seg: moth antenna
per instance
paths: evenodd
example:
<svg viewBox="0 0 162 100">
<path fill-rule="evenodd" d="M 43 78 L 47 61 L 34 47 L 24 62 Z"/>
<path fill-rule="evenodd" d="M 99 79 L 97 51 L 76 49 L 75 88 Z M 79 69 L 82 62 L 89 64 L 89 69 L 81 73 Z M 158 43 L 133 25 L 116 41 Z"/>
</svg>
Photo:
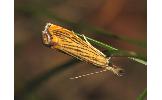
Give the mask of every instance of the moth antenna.
<svg viewBox="0 0 162 100">
<path fill-rule="evenodd" d="M 92 75 L 100 73 L 107 71 L 109 70 L 105 69 L 104 70 L 93 72 L 81 75 L 74 77 L 69 78 L 72 79 L 76 79 L 89 76 Z"/>
</svg>

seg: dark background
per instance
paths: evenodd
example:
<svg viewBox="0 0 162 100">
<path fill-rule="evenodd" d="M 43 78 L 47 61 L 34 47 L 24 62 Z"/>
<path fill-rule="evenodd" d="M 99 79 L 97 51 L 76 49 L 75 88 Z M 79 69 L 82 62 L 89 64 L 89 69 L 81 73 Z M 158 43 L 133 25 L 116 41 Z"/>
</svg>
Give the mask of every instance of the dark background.
<svg viewBox="0 0 162 100">
<path fill-rule="evenodd" d="M 54 50 L 48 48 L 43 45 L 41 39 L 41 34 L 47 22 L 50 22 L 64 27 L 75 32 L 79 33 L 110 45 L 114 47 L 122 50 L 131 51 L 138 53 L 146 58 L 147 50 L 146 52 L 147 18 L 147 0 L 15 0 L 15 43 L 15 70 L 14 68 L 15 76 L 15 100 L 135 100 L 142 92 L 147 86 L 147 68 L 146 66 L 131 60 L 126 57 L 113 57 L 112 62 L 117 65 L 122 66 L 125 70 L 125 75 L 122 77 L 116 77 L 113 73 L 109 72 L 105 72 L 87 77 L 75 80 L 70 80 L 69 78 L 83 74 L 100 70 L 94 66 L 83 62 L 80 62 L 72 57 Z M 98 47 L 94 45 L 97 48 L 101 50 L 105 50 L 104 48 Z M 123 38 L 117 38 L 113 35 L 118 36 Z M 135 40 L 135 42 L 128 41 L 130 40 Z"/>
</svg>

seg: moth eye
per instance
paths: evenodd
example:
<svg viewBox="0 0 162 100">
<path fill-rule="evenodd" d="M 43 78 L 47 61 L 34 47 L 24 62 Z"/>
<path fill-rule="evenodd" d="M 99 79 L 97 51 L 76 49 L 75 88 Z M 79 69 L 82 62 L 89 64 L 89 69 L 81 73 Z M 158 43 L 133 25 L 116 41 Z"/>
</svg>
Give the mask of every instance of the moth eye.
<svg viewBox="0 0 162 100">
<path fill-rule="evenodd" d="M 47 23 L 46 26 L 48 29 L 52 24 L 51 23 Z"/>
<path fill-rule="evenodd" d="M 42 34 L 43 43 L 46 45 L 50 45 L 51 41 L 49 34 Z"/>
</svg>

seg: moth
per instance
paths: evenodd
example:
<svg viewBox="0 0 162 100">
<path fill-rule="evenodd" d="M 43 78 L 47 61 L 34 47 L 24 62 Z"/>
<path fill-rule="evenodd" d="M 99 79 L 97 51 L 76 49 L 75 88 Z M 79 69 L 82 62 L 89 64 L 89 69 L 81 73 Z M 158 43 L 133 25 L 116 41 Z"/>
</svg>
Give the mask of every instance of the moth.
<svg viewBox="0 0 162 100">
<path fill-rule="evenodd" d="M 53 49 L 56 49 L 74 57 L 82 61 L 84 61 L 94 65 L 98 67 L 102 68 L 104 69 L 98 72 L 94 72 L 97 73 L 99 73 L 105 71 L 111 71 L 115 74 L 119 76 L 122 76 L 123 70 L 122 68 L 116 66 L 111 63 L 110 62 L 111 57 L 106 57 L 106 55 L 102 53 L 102 52 L 91 45 L 88 41 L 84 35 L 82 35 L 84 39 L 84 40 L 77 36 L 74 32 L 57 25 L 49 23 L 47 23 L 45 27 L 44 31 L 42 31 L 42 36 L 43 44 Z M 91 74 L 87 74 L 72 78 L 72 79 L 77 78 L 78 78 L 90 75 L 95 73 L 89 73 Z"/>
</svg>

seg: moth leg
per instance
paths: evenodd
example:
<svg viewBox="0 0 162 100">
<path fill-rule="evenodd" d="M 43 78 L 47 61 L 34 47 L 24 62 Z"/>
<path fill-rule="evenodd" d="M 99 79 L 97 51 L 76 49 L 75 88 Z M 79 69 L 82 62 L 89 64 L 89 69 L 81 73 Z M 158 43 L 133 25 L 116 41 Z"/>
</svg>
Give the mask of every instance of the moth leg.
<svg viewBox="0 0 162 100">
<path fill-rule="evenodd" d="M 111 63 L 111 60 L 113 56 L 113 54 L 110 54 L 110 55 L 105 58 L 107 58 L 107 62 Z"/>
<path fill-rule="evenodd" d="M 107 59 L 107 66 L 110 62 L 111 64 L 111 58 L 113 57 L 109 56 L 111 57 L 106 57 Z"/>
<path fill-rule="evenodd" d="M 84 34 L 82 34 L 83 37 L 88 44 L 90 46 L 94 49 L 100 54 L 105 57 L 107 56 L 100 51 L 91 45 L 88 41 Z"/>
<path fill-rule="evenodd" d="M 84 34 L 82 34 L 82 35 L 84 39 L 88 44 L 92 46 L 88 41 Z"/>
<path fill-rule="evenodd" d="M 110 56 L 111 57 L 107 57 L 108 62 L 112 57 Z"/>
<path fill-rule="evenodd" d="M 109 66 L 104 69 L 111 71 L 116 75 L 119 76 L 123 76 L 124 72 L 124 69 L 123 69 L 119 67 L 111 67 Z"/>
<path fill-rule="evenodd" d="M 109 62 L 106 68 L 104 69 L 111 71 L 118 76 L 123 76 L 124 72 L 124 69 L 116 66 L 113 64 Z"/>
</svg>

